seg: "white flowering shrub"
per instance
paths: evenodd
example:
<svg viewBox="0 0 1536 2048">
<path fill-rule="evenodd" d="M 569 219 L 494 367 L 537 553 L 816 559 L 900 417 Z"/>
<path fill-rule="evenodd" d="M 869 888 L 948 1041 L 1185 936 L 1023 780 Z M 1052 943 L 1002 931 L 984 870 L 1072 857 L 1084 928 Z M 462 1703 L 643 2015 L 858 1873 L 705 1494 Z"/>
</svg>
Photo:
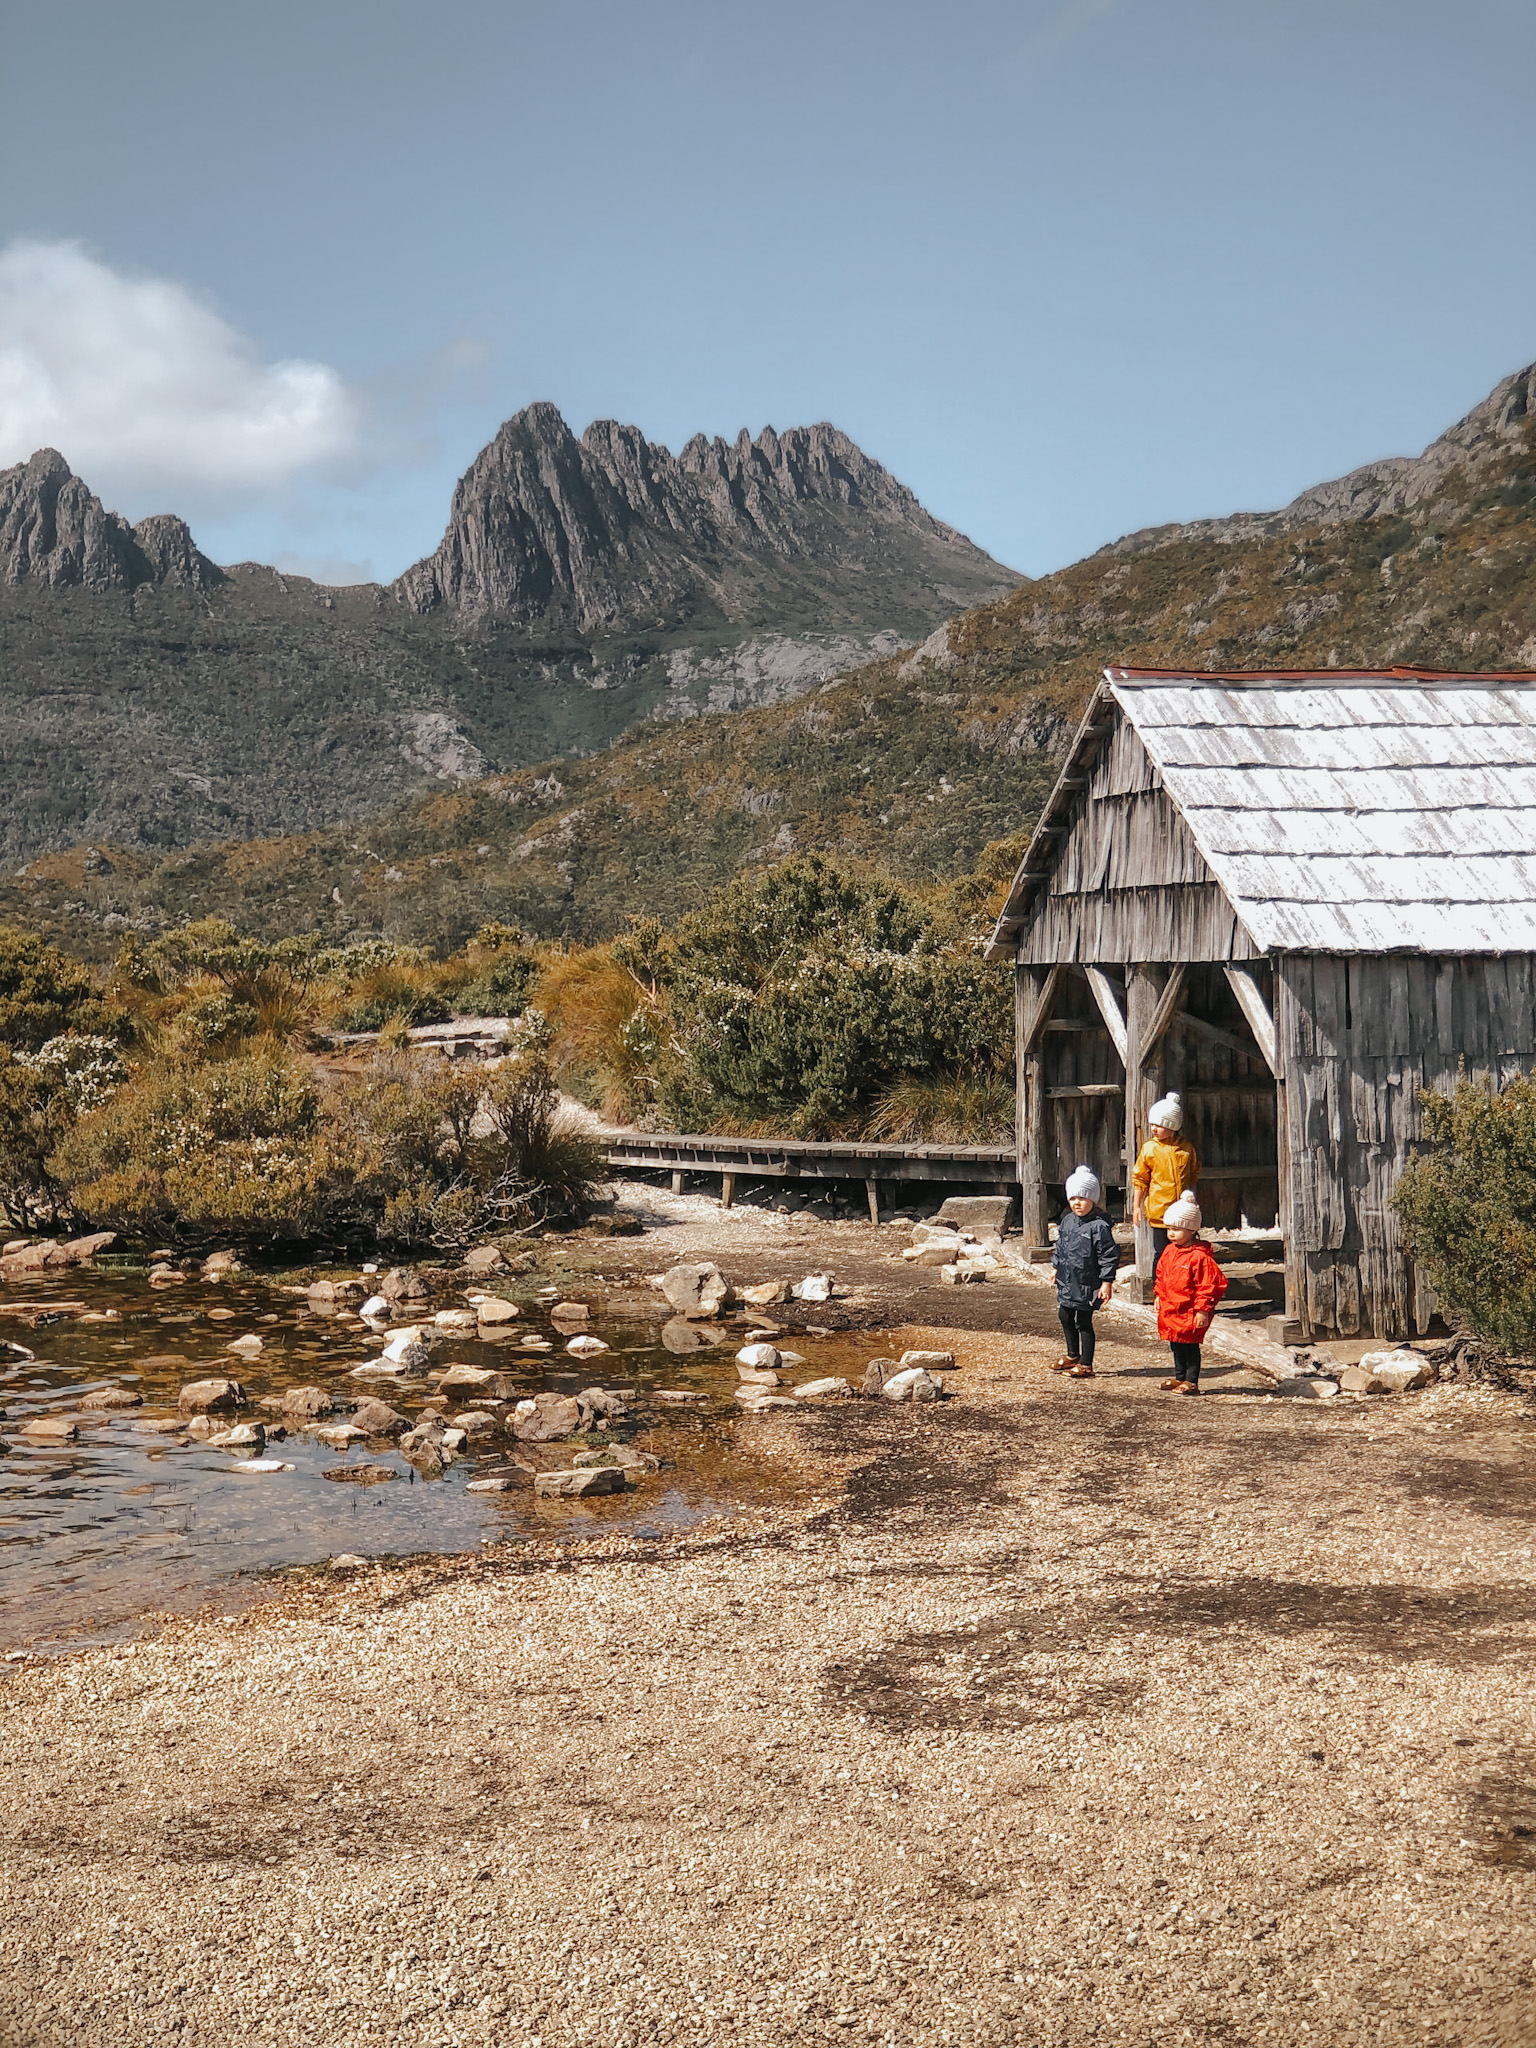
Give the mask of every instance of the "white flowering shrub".
<svg viewBox="0 0 1536 2048">
<path fill-rule="evenodd" d="M 34 1053 L 16 1053 L 16 1064 L 36 1072 L 43 1080 L 53 1080 L 62 1092 L 70 1113 L 77 1118 L 102 1106 L 128 1078 L 129 1068 L 116 1041 L 105 1037 L 70 1032 L 50 1039 Z"/>
</svg>

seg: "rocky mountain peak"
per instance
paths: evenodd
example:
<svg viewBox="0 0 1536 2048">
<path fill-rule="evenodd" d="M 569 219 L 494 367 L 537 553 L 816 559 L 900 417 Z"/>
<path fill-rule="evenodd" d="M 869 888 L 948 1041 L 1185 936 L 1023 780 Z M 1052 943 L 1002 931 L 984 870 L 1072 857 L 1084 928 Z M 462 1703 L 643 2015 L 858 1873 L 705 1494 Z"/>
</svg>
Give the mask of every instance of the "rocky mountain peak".
<svg viewBox="0 0 1536 2048">
<path fill-rule="evenodd" d="M 201 588 L 221 580 L 221 572 L 199 552 L 184 521 L 172 515 L 155 515 L 135 527 L 103 506 L 56 449 L 44 448 L 27 461 L 0 472 L 0 574 L 7 583 L 126 592 L 145 584 Z"/>
<path fill-rule="evenodd" d="M 809 569 L 861 568 L 899 535 L 918 580 L 934 588 L 990 576 L 999 591 L 1015 579 L 960 535 L 929 516 L 910 491 L 830 423 L 723 439 L 694 436 L 677 457 L 630 425 L 600 419 L 577 440 L 554 405 L 539 402 L 509 419 L 459 482 L 442 545 L 395 585 L 403 600 L 422 612 L 438 605 L 529 623 L 558 616 L 585 630 L 656 626 L 712 617 L 739 625 L 773 613 L 766 585 L 783 578 L 786 559 Z"/>
</svg>

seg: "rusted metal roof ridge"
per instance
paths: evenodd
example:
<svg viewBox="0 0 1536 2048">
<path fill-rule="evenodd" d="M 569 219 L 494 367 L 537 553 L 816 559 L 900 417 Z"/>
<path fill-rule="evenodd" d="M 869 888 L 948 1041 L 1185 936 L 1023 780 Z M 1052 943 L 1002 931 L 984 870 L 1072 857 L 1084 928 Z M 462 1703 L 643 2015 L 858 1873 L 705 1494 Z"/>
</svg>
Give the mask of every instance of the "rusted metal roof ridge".
<svg viewBox="0 0 1536 2048">
<path fill-rule="evenodd" d="M 1422 681 L 1440 687 L 1495 689 L 1506 687 L 1536 686 L 1536 670 L 1477 672 L 1398 666 L 1345 669 L 1275 670 L 1217 670 L 1197 671 L 1179 668 L 1155 669 L 1111 665 L 1103 672 L 1107 681 L 1131 685 L 1165 682 L 1235 686 L 1318 685 L 1331 686 L 1378 682 Z"/>
</svg>

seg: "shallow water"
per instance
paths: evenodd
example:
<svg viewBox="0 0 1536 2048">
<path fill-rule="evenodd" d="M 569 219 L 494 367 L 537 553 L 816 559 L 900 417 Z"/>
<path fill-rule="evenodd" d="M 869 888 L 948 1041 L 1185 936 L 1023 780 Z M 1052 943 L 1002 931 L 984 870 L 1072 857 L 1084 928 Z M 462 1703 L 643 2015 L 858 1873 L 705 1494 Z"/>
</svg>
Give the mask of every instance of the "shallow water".
<svg viewBox="0 0 1536 2048">
<path fill-rule="evenodd" d="M 342 1454 L 298 1427 L 265 1451 L 291 1470 L 250 1471 L 251 1460 L 144 1429 L 176 1416 L 180 1386 L 213 1375 L 239 1380 L 248 1404 L 219 1422 L 281 1420 L 258 1405 L 261 1397 L 296 1385 L 320 1385 L 348 1404 L 372 1394 L 414 1419 L 436 1385 L 350 1377 L 380 1350 L 354 1313 L 323 1317 L 281 1279 L 241 1273 L 224 1282 L 151 1289 L 143 1273 L 83 1269 L 10 1283 L 0 1299 L 0 1336 L 35 1352 L 34 1361 L 0 1358 L 0 1646 L 54 1647 L 125 1634 L 145 1613 L 251 1598 L 265 1573 L 345 1555 L 372 1556 L 472 1550 L 484 1541 L 623 1531 L 661 1536 L 713 1513 L 789 1498 L 794 1483 L 745 1453 L 757 1419 L 740 1416 L 734 1360 L 743 1325 L 731 1324 L 729 1342 L 679 1355 L 663 1343 L 663 1316 L 633 1321 L 595 1312 L 582 1329 L 605 1339 L 611 1350 L 585 1362 L 565 1354 L 572 1328 L 555 1328 L 528 1283 L 485 1283 L 523 1306 L 512 1335 L 492 1341 L 454 1333 L 432 1347 L 432 1370 L 458 1360 L 514 1375 L 519 1395 L 597 1385 L 633 1390 L 630 1418 L 609 1434 L 661 1458 L 663 1467 L 625 1494 L 574 1502 L 466 1490 L 475 1477 L 506 1466 L 513 1441 L 462 1456 L 439 1479 L 422 1480 L 396 1450 L 358 1445 Z M 880 1347 L 869 1339 L 785 1337 L 808 1361 L 792 1379 L 856 1373 Z M 43 1446 L 18 1436 L 25 1422 L 66 1413 L 80 1425 L 76 1442 Z M 141 1408 L 100 1414 L 78 1408 L 83 1395 L 115 1383 L 141 1394 Z M 363 1486 L 325 1480 L 327 1469 L 364 1462 L 393 1469 L 395 1482 Z M 661 1405 L 653 1393 L 670 1387 L 706 1394 L 700 1405 Z M 230 1341 L 251 1332 L 264 1340 L 254 1359 L 229 1351 Z M 519 1351 L 530 1336 L 551 1341 L 548 1353 Z M 441 1293 L 435 1306 L 461 1306 L 458 1296 Z M 569 1447 L 601 1447 L 603 1434 Z"/>
</svg>

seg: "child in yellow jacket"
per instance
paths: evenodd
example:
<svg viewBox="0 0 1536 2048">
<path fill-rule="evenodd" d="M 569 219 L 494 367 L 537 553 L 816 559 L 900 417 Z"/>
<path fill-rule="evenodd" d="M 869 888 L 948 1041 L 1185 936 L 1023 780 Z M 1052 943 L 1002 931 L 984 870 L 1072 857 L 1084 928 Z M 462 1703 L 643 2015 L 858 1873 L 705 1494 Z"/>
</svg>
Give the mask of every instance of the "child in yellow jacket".
<svg viewBox="0 0 1536 2048">
<path fill-rule="evenodd" d="M 1154 1104 L 1150 1113 L 1151 1135 L 1141 1149 L 1132 1172 L 1133 1221 L 1138 1223 L 1144 1218 L 1152 1226 L 1154 1272 L 1169 1239 L 1163 1221 L 1169 1206 L 1198 1186 L 1200 1167 L 1196 1148 L 1182 1136 L 1183 1109 L 1180 1095 L 1172 1092 Z"/>
</svg>

